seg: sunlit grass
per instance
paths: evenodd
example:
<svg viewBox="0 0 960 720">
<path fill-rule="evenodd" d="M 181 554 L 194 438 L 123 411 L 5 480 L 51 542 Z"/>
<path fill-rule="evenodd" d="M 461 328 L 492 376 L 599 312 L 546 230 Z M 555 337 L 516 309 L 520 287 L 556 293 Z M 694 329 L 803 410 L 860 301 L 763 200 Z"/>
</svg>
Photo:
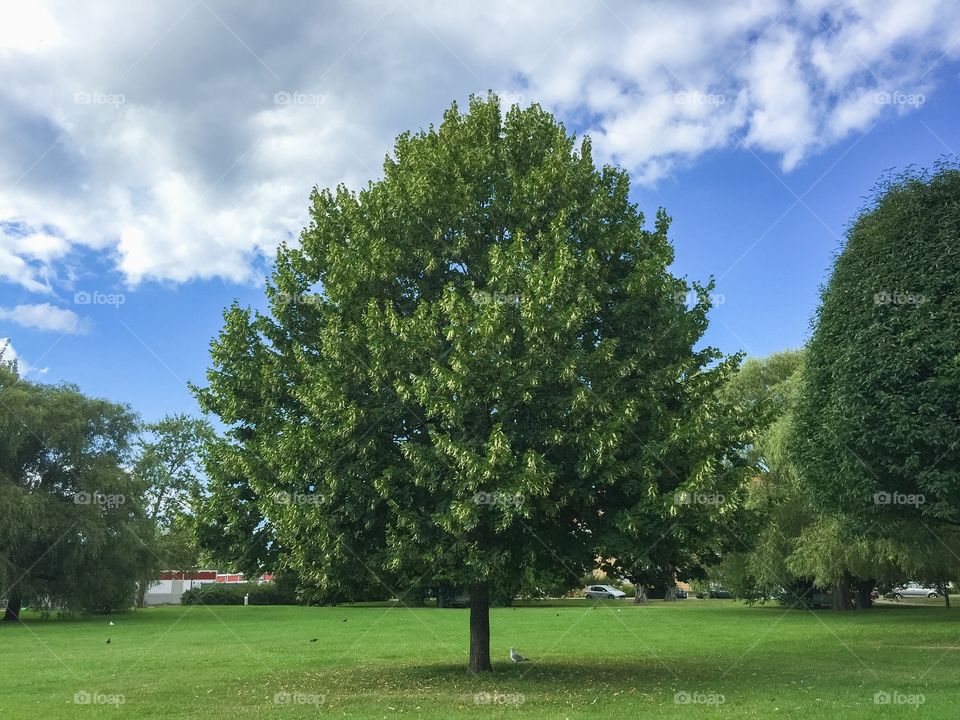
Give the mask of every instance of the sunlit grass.
<svg viewBox="0 0 960 720">
<path fill-rule="evenodd" d="M 627 602 L 593 604 L 580 600 L 492 610 L 494 674 L 478 677 L 467 675 L 467 611 L 395 607 L 168 607 L 115 616 L 67 620 L 43 619 L 28 615 L 25 627 L 0 627 L 0 718 L 341 717 L 516 717 L 520 718 L 675 717 L 693 712 L 724 717 L 847 717 L 855 715 L 953 717 L 960 698 L 960 611 L 920 605 L 887 606 L 865 613 L 785 611 L 777 607 L 750 608 L 728 600 L 690 600 L 637 607 Z M 877 692 L 925 697 L 920 707 L 874 704 Z M 534 660 L 531 664 L 513 665 L 506 655 L 511 645 Z M 676 704 L 686 697 L 723 704 Z"/>
</svg>

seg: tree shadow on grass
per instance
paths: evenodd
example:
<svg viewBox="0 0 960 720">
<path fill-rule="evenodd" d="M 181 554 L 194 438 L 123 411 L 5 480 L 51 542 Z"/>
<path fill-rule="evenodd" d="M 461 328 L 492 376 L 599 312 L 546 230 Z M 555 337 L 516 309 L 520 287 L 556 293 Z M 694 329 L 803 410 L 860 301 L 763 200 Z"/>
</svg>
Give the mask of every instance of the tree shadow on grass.
<svg viewBox="0 0 960 720">
<path fill-rule="evenodd" d="M 586 658 L 574 661 L 561 659 L 519 664 L 495 662 L 493 673 L 471 674 L 465 664 L 438 663 L 385 669 L 385 674 L 400 685 L 439 682 L 457 686 L 477 687 L 494 683 L 505 688 L 535 685 L 568 687 L 605 686 L 618 687 L 664 685 L 683 683 L 720 683 L 733 662 L 731 658 L 686 659 L 681 663 L 667 658 L 659 659 L 652 657 L 629 659 L 598 657 L 593 660 Z"/>
</svg>

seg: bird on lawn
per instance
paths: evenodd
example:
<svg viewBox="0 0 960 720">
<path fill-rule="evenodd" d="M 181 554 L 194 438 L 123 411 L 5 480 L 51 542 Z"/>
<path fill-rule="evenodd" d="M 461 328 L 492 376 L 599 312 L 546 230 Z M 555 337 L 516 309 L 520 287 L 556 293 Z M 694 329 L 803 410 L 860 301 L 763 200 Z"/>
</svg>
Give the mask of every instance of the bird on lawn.
<svg viewBox="0 0 960 720">
<path fill-rule="evenodd" d="M 516 652 L 512 646 L 509 652 L 510 659 L 515 663 L 527 662 L 529 659 Z"/>
<path fill-rule="evenodd" d="M 110 626 L 114 626 L 116 624 L 112 621 L 110 621 L 109 624 Z"/>
<path fill-rule="evenodd" d="M 110 638 L 109 637 L 106 641 L 106 644 L 110 644 L 111 642 Z"/>
</svg>

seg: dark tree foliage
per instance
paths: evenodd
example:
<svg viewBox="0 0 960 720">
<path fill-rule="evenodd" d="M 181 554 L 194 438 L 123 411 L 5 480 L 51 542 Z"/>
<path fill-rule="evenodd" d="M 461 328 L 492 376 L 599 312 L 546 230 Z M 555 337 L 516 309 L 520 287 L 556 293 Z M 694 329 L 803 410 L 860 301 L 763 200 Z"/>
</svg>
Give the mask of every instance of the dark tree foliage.
<svg viewBox="0 0 960 720">
<path fill-rule="evenodd" d="M 19 377 L 15 367 L 3 363 L 0 352 L 0 582 L 0 599 L 6 602 L 6 620 L 17 620 L 22 606 L 105 612 L 131 607 L 138 577 L 156 571 L 155 556 L 149 545 L 154 533 L 144 507 L 143 486 L 132 478 L 128 470 L 130 444 L 138 422 L 128 408 L 83 395 L 71 385 L 50 386 L 32 383 Z"/>
<path fill-rule="evenodd" d="M 909 172 L 886 181 L 847 232 L 847 238 L 822 297 L 808 349 L 801 396 L 796 409 L 796 461 L 819 508 L 887 519 L 922 519 L 925 523 L 960 524 L 960 247 L 960 171 L 952 164 L 940 164 L 930 173 Z"/>
</svg>

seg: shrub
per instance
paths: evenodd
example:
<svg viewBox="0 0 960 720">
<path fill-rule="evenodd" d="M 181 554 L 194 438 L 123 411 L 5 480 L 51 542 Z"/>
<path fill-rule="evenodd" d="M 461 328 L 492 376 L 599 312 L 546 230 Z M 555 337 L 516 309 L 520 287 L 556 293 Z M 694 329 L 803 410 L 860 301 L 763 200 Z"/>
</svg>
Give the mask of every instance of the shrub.
<svg viewBox="0 0 960 720">
<path fill-rule="evenodd" d="M 186 591 L 181 598 L 181 603 L 187 605 L 201 604 L 208 605 L 244 605 L 244 596 L 249 595 L 249 605 L 283 605 L 302 604 L 288 588 L 280 588 L 275 583 L 269 582 L 260 584 L 249 582 L 235 584 L 215 583 L 205 584 Z"/>
</svg>

